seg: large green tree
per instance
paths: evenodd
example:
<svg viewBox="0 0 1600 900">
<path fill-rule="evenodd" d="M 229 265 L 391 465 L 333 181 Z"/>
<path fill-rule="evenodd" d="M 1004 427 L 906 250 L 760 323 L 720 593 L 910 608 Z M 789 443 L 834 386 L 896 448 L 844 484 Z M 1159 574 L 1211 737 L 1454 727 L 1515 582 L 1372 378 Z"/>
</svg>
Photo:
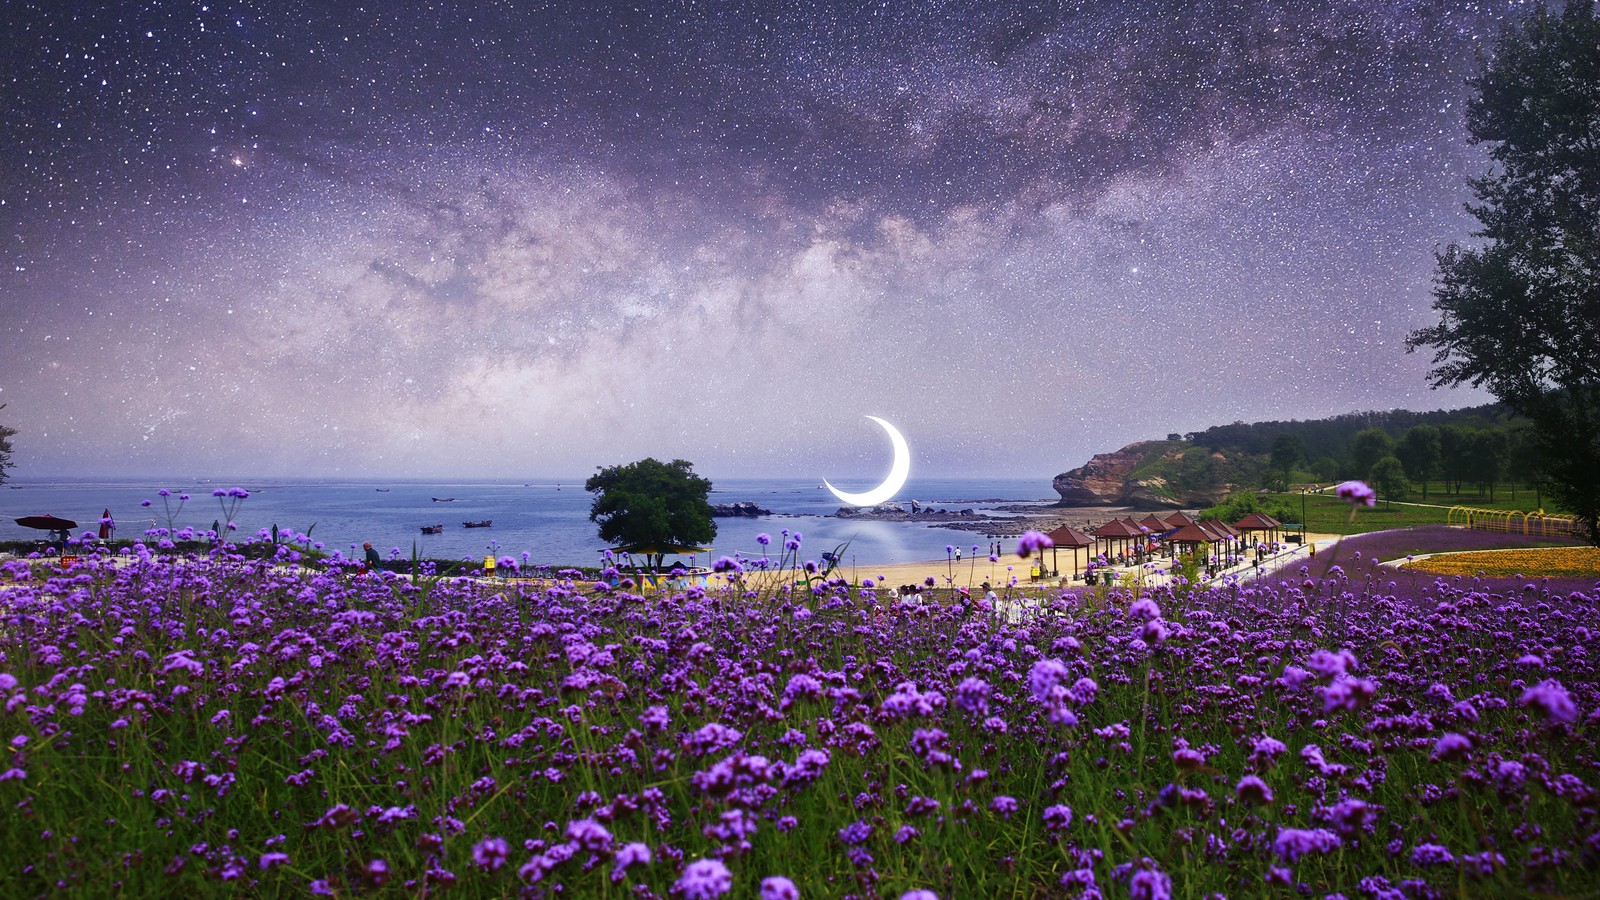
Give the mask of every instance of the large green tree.
<svg viewBox="0 0 1600 900">
<path fill-rule="evenodd" d="M 1291 471 L 1306 460 L 1306 445 L 1301 435 L 1285 431 L 1274 438 L 1270 455 L 1270 466 L 1271 470 L 1282 474 L 1282 480 L 1287 483 Z"/>
<path fill-rule="evenodd" d="M 1394 451 L 1403 465 L 1407 478 L 1422 485 L 1424 502 L 1428 495 L 1428 481 L 1437 475 L 1440 468 L 1442 457 L 1440 430 L 1432 425 L 1419 425 L 1411 428 L 1404 435 Z"/>
<path fill-rule="evenodd" d="M 1550 493 L 1581 520 L 1590 540 L 1600 546 L 1600 343 L 1595 337 L 1600 318 L 1600 23 L 1593 0 L 1569 0 L 1560 15 L 1538 8 L 1528 18 L 1505 29 L 1475 86 L 1476 93 L 1467 110 L 1470 139 L 1488 145 L 1493 169 L 1470 185 L 1478 202 L 1467 207 L 1482 225 L 1472 246 L 1452 245 L 1438 256 L 1433 305 L 1441 321 L 1408 337 L 1408 348 L 1433 348 L 1432 386 L 1483 386 L 1530 421 L 1543 454 Z"/>
<path fill-rule="evenodd" d="M 679 459 L 667 464 L 650 457 L 630 464 L 602 468 L 587 480 L 585 488 L 596 495 L 591 506 L 590 519 L 598 524 L 600 539 L 625 547 L 637 548 L 652 566 L 661 567 L 667 547 L 695 545 L 711 541 L 717 533 L 712 508 L 707 499 L 712 487 L 711 481 L 694 474 L 692 463 Z"/>
<path fill-rule="evenodd" d="M 1393 500 L 1404 500 L 1407 494 L 1408 486 L 1407 478 L 1403 463 L 1396 456 L 1385 456 L 1373 466 L 1370 475 L 1372 485 L 1380 497 L 1384 499 L 1386 506 Z"/>
<path fill-rule="evenodd" d="M 1349 454 L 1351 462 L 1353 477 L 1359 479 L 1369 479 L 1373 468 L 1379 460 L 1393 454 L 1394 444 L 1387 432 L 1379 428 L 1368 428 L 1357 433 L 1353 438 Z"/>
</svg>

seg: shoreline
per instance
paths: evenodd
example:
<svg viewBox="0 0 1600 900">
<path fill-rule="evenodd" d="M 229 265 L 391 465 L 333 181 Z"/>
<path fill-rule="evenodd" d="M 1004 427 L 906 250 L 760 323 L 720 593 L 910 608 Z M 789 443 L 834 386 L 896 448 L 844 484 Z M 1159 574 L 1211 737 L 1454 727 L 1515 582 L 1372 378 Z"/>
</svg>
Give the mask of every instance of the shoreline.
<svg viewBox="0 0 1600 900">
<path fill-rule="evenodd" d="M 1047 577 L 1036 579 L 1031 577 L 1040 557 L 1022 558 L 1013 552 L 1001 555 L 997 562 L 990 562 L 988 556 L 980 556 L 976 561 L 964 558 L 960 563 L 941 559 L 899 563 L 841 565 L 837 571 L 854 584 L 870 578 L 881 585 L 897 586 L 901 584 L 926 585 L 926 578 L 935 578 L 934 588 L 979 589 L 986 580 L 997 590 L 1008 585 L 1015 576 L 1017 585 L 1059 584 L 1062 579 L 1067 579 L 1070 586 L 1085 586 L 1074 574 L 1080 572 L 1084 561 L 1095 557 L 1096 553 L 1063 549 L 1055 551 L 1054 566 Z M 1308 533 L 1304 545 L 1289 544 L 1272 559 L 1281 566 L 1292 557 L 1306 556 L 1312 546 L 1321 549 L 1341 539 L 1339 534 Z M 1140 567 L 1134 566 L 1112 566 L 1117 578 Z M 1052 551 L 1047 549 L 1042 555 L 1047 564 L 1052 563 Z M 1250 570 L 1254 567 L 1247 564 L 1228 571 Z M 1164 568 L 1170 561 L 1162 557 L 1155 562 Z"/>
</svg>

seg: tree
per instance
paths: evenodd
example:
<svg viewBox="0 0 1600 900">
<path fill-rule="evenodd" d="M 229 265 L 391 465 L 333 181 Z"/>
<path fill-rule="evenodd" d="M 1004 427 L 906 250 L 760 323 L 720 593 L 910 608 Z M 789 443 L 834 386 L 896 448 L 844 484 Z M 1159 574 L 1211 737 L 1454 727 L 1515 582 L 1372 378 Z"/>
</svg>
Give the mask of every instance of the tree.
<svg viewBox="0 0 1600 900">
<path fill-rule="evenodd" d="M 1337 460 L 1331 456 L 1322 456 L 1313 462 L 1310 467 L 1314 478 L 1319 482 L 1329 482 L 1337 480 L 1339 468 Z"/>
<path fill-rule="evenodd" d="M 1215 519 L 1230 523 L 1237 521 L 1249 513 L 1263 513 L 1284 522 L 1292 521 L 1299 518 L 1299 508 L 1286 498 L 1249 492 L 1241 492 L 1228 495 L 1224 500 L 1200 513 L 1202 519 Z"/>
<path fill-rule="evenodd" d="M 1593 0 L 1569 0 L 1559 16 L 1540 6 L 1526 19 L 1504 30 L 1482 74 L 1472 83 L 1477 94 L 1468 105 L 1468 129 L 1472 142 L 1487 144 L 1494 169 L 1469 184 L 1478 202 L 1467 207 L 1481 225 L 1475 246 L 1452 245 L 1438 255 L 1433 307 L 1441 321 L 1408 336 L 1408 349 L 1433 348 L 1432 387 L 1466 384 L 1482 387 L 1529 420 L 1544 457 L 1549 492 L 1581 521 L 1590 541 L 1600 546 L 1600 342 L 1593 337 L 1600 318 L 1600 52 L 1600 23 Z"/>
<path fill-rule="evenodd" d="M 1388 503 L 1394 500 L 1404 500 L 1407 494 L 1408 484 L 1404 465 L 1397 457 L 1390 455 L 1378 460 L 1371 469 L 1371 477 L 1372 485 L 1379 495 Z"/>
<path fill-rule="evenodd" d="M 1272 446 L 1270 458 L 1270 469 L 1284 474 L 1284 480 L 1288 481 L 1288 474 L 1305 460 L 1306 454 L 1305 442 L 1299 434 L 1284 432 L 1275 437 Z"/>
<path fill-rule="evenodd" d="M 1393 453 L 1393 442 L 1388 433 L 1379 428 L 1367 428 L 1357 433 L 1353 438 L 1350 450 L 1350 457 L 1353 469 L 1353 477 L 1360 479 L 1370 479 L 1373 467 L 1381 459 Z"/>
<path fill-rule="evenodd" d="M 1504 429 L 1484 429 L 1473 432 L 1467 446 L 1466 452 L 1468 479 L 1476 483 L 1481 497 L 1487 491 L 1489 500 L 1493 500 L 1496 486 L 1503 479 L 1510 460 L 1510 441 Z"/>
<path fill-rule="evenodd" d="M 1446 483 L 1447 493 L 1459 494 L 1460 484 L 1467 479 L 1469 468 L 1468 451 L 1475 429 L 1454 425 L 1446 425 L 1439 428 L 1441 448 L 1440 472 Z"/>
<path fill-rule="evenodd" d="M 600 539 L 623 546 L 655 549 L 654 553 L 646 552 L 647 564 L 660 568 L 668 545 L 694 545 L 711 541 L 718 531 L 708 499 L 712 486 L 710 481 L 693 473 L 692 463 L 681 459 L 666 463 L 648 458 L 629 464 L 601 469 L 586 481 L 585 490 L 596 494 L 591 506 L 590 519 L 598 524 Z"/>
<path fill-rule="evenodd" d="M 1545 478 L 1545 464 L 1542 450 L 1537 439 L 1528 426 L 1513 427 L 1508 432 L 1510 447 L 1510 472 L 1514 480 L 1519 480 L 1533 487 L 1536 492 L 1536 505 L 1542 506 L 1542 485 Z"/>
<path fill-rule="evenodd" d="M 7 471 L 12 467 L 10 457 L 13 448 L 9 439 L 16 434 L 16 430 L 0 424 L 0 484 L 5 484 Z M 5 404 L 0 404 L 0 410 L 5 408 Z"/>
<path fill-rule="evenodd" d="M 1402 464 L 1407 478 L 1422 485 L 1423 501 L 1428 499 L 1428 481 L 1437 475 L 1442 457 L 1440 430 L 1430 425 L 1417 425 L 1406 431 L 1395 450 L 1395 454 Z"/>
</svg>

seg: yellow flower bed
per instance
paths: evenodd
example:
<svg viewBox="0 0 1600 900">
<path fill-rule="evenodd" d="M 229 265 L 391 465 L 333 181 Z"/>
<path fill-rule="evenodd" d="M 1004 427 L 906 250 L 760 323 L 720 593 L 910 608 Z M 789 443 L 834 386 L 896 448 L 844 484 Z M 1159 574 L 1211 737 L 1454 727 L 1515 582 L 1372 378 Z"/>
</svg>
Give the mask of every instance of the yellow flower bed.
<svg viewBox="0 0 1600 900">
<path fill-rule="evenodd" d="M 1600 576 L 1600 548 L 1561 547 L 1502 551 L 1453 553 L 1404 564 L 1405 569 L 1441 575 L 1470 575 L 1504 576 L 1521 575 L 1529 577 L 1575 577 Z"/>
</svg>

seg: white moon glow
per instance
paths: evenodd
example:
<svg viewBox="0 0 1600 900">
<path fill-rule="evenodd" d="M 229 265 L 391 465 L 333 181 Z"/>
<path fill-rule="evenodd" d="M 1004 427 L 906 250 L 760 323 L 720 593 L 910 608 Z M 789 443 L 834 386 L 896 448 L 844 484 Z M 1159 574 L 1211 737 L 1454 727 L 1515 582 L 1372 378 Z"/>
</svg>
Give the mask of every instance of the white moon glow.
<svg viewBox="0 0 1600 900">
<path fill-rule="evenodd" d="M 888 434 L 893 446 L 894 458 L 889 475 L 877 488 L 861 493 L 846 493 L 834 487 L 824 479 L 824 484 L 841 502 L 858 507 L 876 506 L 889 500 L 904 486 L 910 471 L 910 455 L 906 441 L 896 428 L 882 418 L 869 415 L 865 417 L 877 422 Z"/>
</svg>

